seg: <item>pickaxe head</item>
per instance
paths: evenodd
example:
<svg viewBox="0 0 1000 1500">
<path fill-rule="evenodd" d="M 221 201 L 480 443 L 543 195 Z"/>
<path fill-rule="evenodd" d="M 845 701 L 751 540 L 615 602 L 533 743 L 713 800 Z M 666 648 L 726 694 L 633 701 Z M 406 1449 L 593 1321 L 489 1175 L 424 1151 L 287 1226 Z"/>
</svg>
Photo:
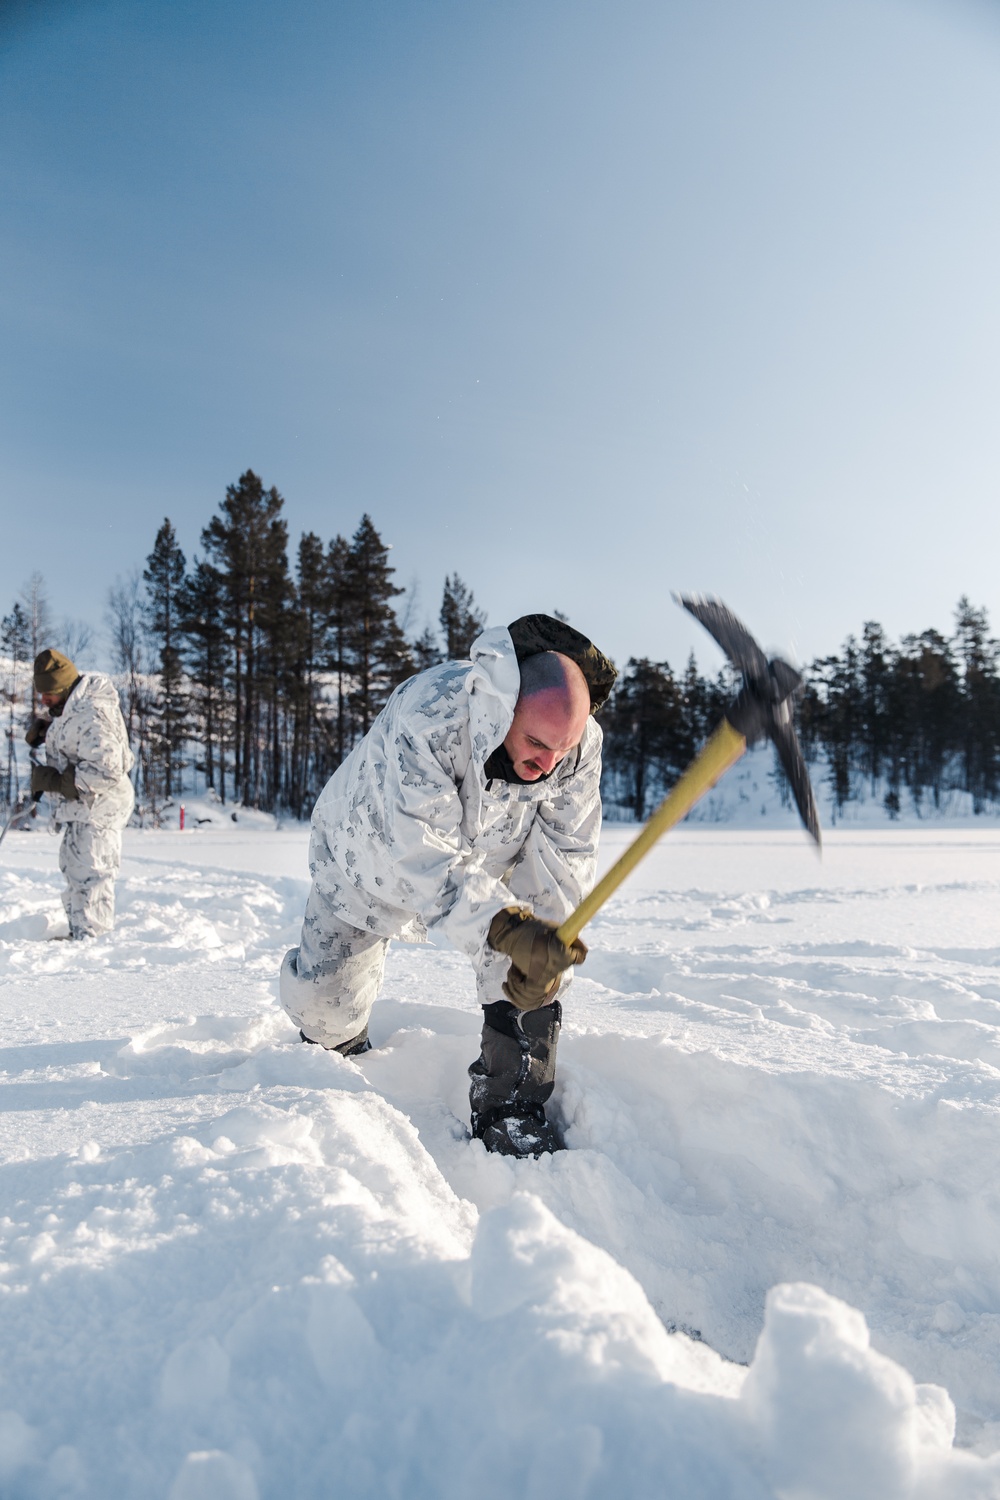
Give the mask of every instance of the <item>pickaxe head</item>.
<svg viewBox="0 0 1000 1500">
<path fill-rule="evenodd" d="M 741 621 L 721 602 L 712 598 L 680 596 L 678 600 L 709 631 L 743 679 L 742 689 L 724 716 L 751 746 L 768 738 L 774 743 L 783 769 L 788 779 L 803 823 L 817 845 L 822 841 L 815 798 L 794 725 L 793 704 L 803 685 L 801 675 L 781 658 L 769 660 Z"/>
</svg>

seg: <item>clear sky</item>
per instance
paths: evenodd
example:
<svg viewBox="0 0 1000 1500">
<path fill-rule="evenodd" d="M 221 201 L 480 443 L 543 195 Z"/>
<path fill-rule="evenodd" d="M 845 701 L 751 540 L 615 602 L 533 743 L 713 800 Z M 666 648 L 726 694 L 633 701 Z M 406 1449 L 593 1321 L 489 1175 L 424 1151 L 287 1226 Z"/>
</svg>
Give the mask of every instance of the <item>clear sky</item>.
<svg viewBox="0 0 1000 1500">
<path fill-rule="evenodd" d="M 717 657 L 670 601 L 670 589 L 716 592 L 741 613 L 765 643 L 809 660 L 874 616 L 893 633 L 948 626 L 960 592 L 987 606 L 1000 631 L 1000 8 L 973 0 L 53 0 L 6 0 L 0 9 L 0 605 L 5 612 L 34 568 L 44 573 L 56 611 L 100 622 L 108 585 L 144 560 L 163 515 L 170 515 L 189 556 L 226 486 L 249 466 L 285 495 L 291 532 L 350 533 L 366 509 L 392 546 L 400 583 L 420 582 L 417 624 L 435 616 L 445 571 L 458 570 L 497 624 L 527 610 L 560 608 L 615 656 Z"/>
</svg>

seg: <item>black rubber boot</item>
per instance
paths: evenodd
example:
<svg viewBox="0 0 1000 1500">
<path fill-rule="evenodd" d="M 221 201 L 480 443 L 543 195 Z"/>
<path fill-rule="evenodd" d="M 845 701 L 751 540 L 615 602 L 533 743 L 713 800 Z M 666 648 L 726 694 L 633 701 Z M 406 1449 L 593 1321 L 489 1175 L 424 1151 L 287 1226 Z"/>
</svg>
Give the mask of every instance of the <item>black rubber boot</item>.
<svg viewBox="0 0 1000 1500">
<path fill-rule="evenodd" d="M 309 1037 L 300 1029 L 300 1036 L 303 1041 L 312 1045 L 322 1046 L 326 1050 L 335 1051 L 346 1057 L 362 1054 L 372 1049 L 368 1034 L 367 1024 L 362 1032 L 354 1038 L 333 1047 L 326 1047 L 314 1039 Z"/>
<path fill-rule="evenodd" d="M 520 1012 L 509 1002 L 503 1001 L 485 1006 L 481 1056 L 469 1067 L 473 1136 L 482 1140 L 487 1150 L 517 1157 L 534 1157 L 561 1149 L 563 1143 L 544 1112 L 554 1086 L 556 1049 L 561 1021 L 561 1008 L 558 1002 L 531 1012 Z"/>
</svg>

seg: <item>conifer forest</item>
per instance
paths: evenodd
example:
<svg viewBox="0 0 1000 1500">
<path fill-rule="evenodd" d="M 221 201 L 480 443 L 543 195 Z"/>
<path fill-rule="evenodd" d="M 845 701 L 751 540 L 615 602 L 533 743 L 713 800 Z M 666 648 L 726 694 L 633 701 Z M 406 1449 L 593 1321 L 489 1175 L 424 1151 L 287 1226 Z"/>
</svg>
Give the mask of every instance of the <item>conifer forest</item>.
<svg viewBox="0 0 1000 1500">
<path fill-rule="evenodd" d="M 249 469 L 234 483 L 201 534 L 201 553 L 186 559 L 169 518 L 158 528 L 143 566 L 109 589 L 102 641 L 88 625 L 53 618 L 42 577 L 34 573 L 0 624 L 5 751 L 0 771 L 0 801 L 10 807 L 23 789 L 25 766 L 17 751 L 31 708 L 30 663 L 43 646 L 57 646 L 86 670 L 109 657 L 134 753 L 138 817 L 155 826 L 185 793 L 206 793 L 224 804 L 307 818 L 319 792 L 401 681 L 441 661 L 465 656 L 487 619 L 458 573 L 446 574 L 436 629 L 412 632 L 386 544 L 367 513 L 350 537 L 302 534 L 291 559 L 283 496 Z M 894 642 L 871 620 L 835 653 L 810 663 L 798 707 L 799 733 L 817 785 L 825 781 L 834 807 L 841 809 L 863 791 L 880 799 L 890 819 L 907 806 L 934 809 L 952 792 L 968 793 L 977 813 L 1000 801 L 1000 642 L 991 638 L 986 611 L 961 598 L 950 637 L 932 628 Z M 609 815 L 640 820 L 648 815 L 717 723 L 735 686 L 727 672 L 706 678 L 692 656 L 680 672 L 664 661 L 635 657 L 622 664 L 614 693 L 600 716 L 605 733 L 604 794 Z"/>
</svg>

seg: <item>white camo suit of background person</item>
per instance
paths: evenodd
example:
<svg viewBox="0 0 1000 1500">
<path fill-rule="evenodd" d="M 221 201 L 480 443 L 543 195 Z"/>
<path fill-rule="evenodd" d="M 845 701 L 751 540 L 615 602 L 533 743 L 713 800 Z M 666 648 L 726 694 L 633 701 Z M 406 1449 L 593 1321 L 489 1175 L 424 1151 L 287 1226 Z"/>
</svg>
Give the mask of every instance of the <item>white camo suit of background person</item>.
<svg viewBox="0 0 1000 1500">
<path fill-rule="evenodd" d="M 134 794 L 129 774 L 134 764 L 117 690 L 108 676 L 97 673 L 80 673 L 58 652 L 43 652 L 37 662 L 66 664 L 75 680 L 60 704 L 48 705 L 53 718 L 44 735 L 45 767 L 37 768 L 31 787 L 43 791 L 50 805 L 53 824 L 64 831 L 60 852 L 60 868 L 67 882 L 63 896 L 72 938 L 94 937 L 113 928 L 115 916 L 115 882 L 121 863 L 121 836 L 134 808 Z M 58 791 L 53 773 L 58 773 Z"/>
</svg>

